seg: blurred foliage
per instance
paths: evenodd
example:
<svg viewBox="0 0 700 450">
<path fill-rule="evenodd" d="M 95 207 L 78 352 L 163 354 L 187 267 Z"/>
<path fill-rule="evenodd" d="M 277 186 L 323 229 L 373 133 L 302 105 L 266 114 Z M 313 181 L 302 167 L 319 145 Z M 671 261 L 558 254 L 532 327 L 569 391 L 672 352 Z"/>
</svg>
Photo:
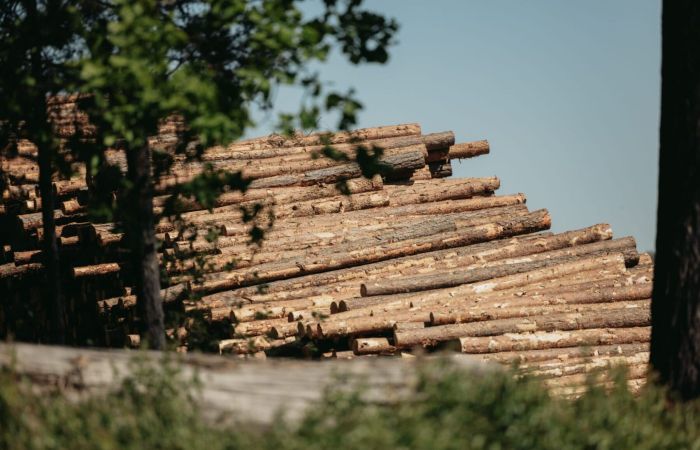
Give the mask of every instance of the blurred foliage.
<svg viewBox="0 0 700 450">
<path fill-rule="evenodd" d="M 118 391 L 77 402 L 68 402 L 60 395 L 37 394 L 10 372 L 2 374 L 0 391 L 0 449 L 140 449 L 144 448 L 209 450 L 249 448 L 290 449 L 365 449 L 388 448 L 463 449 L 690 449 L 700 447 L 700 411 L 697 403 L 675 404 L 667 402 L 666 393 L 655 387 L 646 388 L 636 397 L 625 389 L 622 372 L 617 374 L 618 383 L 614 389 L 593 389 L 577 400 L 553 399 L 536 379 L 515 377 L 509 372 L 480 375 L 464 371 L 446 363 L 421 367 L 419 383 L 404 401 L 386 404 L 369 403 L 364 400 L 361 391 L 329 391 L 318 405 L 310 409 L 300 423 L 292 424 L 281 421 L 273 427 L 262 429 L 246 426 L 244 416 L 238 425 L 205 424 L 193 400 L 197 386 L 188 389 L 188 383 L 171 364 L 155 365 L 139 362 L 135 375 L 125 381 Z"/>
</svg>

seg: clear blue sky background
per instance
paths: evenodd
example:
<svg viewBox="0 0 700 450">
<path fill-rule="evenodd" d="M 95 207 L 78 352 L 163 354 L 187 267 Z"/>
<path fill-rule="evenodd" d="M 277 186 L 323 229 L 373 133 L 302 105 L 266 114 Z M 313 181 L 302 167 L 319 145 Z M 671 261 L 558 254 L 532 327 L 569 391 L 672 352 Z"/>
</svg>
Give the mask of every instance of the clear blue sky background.
<svg viewBox="0 0 700 450">
<path fill-rule="evenodd" d="M 502 183 L 499 193 L 525 192 L 530 209 L 547 208 L 552 214 L 554 231 L 563 231 L 602 222 L 611 223 L 616 236 L 635 235 L 640 250 L 654 249 L 657 193 L 658 131 L 660 79 L 660 2 L 656 0 L 523 1 L 409 0 L 378 0 L 365 2 L 370 8 L 396 18 L 401 27 L 388 65 L 354 67 L 336 57 L 320 68 L 323 79 L 332 80 L 338 90 L 354 86 L 365 108 L 360 117 L 360 127 L 418 121 L 425 132 L 453 130 L 459 142 L 487 138 L 491 144 L 491 154 L 453 164 L 454 176 L 463 177 L 499 175 Z M 282 91 L 277 95 L 278 110 L 295 111 L 299 100 L 295 93 Z M 274 120 L 263 121 L 250 135 L 263 134 L 271 130 Z M 333 128 L 334 121 L 326 117 L 320 127 Z"/>
</svg>

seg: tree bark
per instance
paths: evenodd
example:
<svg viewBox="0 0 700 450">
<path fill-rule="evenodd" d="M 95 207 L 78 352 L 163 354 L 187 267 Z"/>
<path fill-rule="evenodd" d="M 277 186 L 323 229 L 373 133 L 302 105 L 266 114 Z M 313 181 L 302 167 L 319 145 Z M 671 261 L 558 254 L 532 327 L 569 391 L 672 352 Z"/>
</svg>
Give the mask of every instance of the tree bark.
<svg viewBox="0 0 700 450">
<path fill-rule="evenodd" d="M 127 150 L 128 177 L 132 185 L 128 193 L 129 206 L 133 209 L 127 212 L 127 232 L 132 251 L 132 266 L 134 273 L 138 309 L 142 320 L 142 335 L 150 348 L 161 349 L 165 346 L 164 316 L 162 302 L 160 295 L 160 273 L 153 209 L 153 185 L 151 171 L 151 149 L 146 145 L 136 148 Z"/>
<path fill-rule="evenodd" d="M 662 30 L 662 70 L 659 183 L 654 297 L 653 295 L 653 323 L 650 361 L 661 382 L 682 399 L 691 399 L 700 396 L 700 3 L 689 0 L 664 0 L 663 5 Z"/>
</svg>

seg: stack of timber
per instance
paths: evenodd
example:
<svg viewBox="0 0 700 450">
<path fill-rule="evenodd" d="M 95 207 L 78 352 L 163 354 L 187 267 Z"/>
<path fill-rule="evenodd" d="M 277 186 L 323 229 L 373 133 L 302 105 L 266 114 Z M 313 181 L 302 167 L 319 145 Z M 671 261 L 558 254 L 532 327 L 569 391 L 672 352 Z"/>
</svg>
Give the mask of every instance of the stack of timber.
<svg viewBox="0 0 700 450">
<path fill-rule="evenodd" d="M 418 124 L 401 124 L 342 133 L 263 137 L 205 150 L 200 161 L 177 160 L 170 174 L 158 182 L 155 212 L 160 215 L 171 188 L 200 174 L 206 163 L 225 170 L 239 171 L 252 182 L 247 193 L 226 192 L 211 211 L 193 201 L 183 203 L 186 230 L 164 217 L 156 223 L 165 274 L 162 295 L 169 317 L 168 336 L 182 350 L 208 348 L 244 356 L 300 356 L 318 358 L 411 357 L 415 352 L 450 349 L 508 365 L 517 362 L 523 372 L 543 377 L 548 386 L 564 395 L 577 395 L 591 371 L 621 364 L 627 365 L 630 387 L 637 390 L 645 380 L 650 326 L 649 309 L 653 269 L 650 255 L 638 254 L 633 237 L 615 238 L 606 223 L 561 233 L 548 233 L 552 221 L 547 210 L 529 211 L 523 193 L 495 194 L 501 183 L 497 177 L 451 179 L 451 161 L 489 153 L 488 141 L 456 143 L 453 132 L 423 133 Z M 65 276 L 76 305 L 93 304 L 94 317 L 85 319 L 94 342 L 112 346 L 139 346 L 139 325 L 123 235 L 113 225 L 88 222 L 83 199 L 68 192 L 83 192 L 84 180 L 56 181 L 55 191 L 63 209 L 56 211 Z M 12 294 L 3 302 L 3 334 L 17 333 L 9 319 L 19 304 L 26 304 L 26 290 L 35 289 L 42 272 L 40 245 L 41 215 L 4 203 L 4 220 L 14 219 L 14 238 L 4 242 L 0 278 Z M 361 168 L 352 160 L 358 146 L 384 148 L 382 160 L 391 170 L 381 177 L 363 178 Z M 257 204 L 271 224 L 262 243 L 251 244 L 250 231 L 260 223 L 244 223 L 240 216 Z M 17 193 L 35 195 L 34 185 L 10 174 L 30 173 L 22 160 L 3 160 Z M 351 159 L 344 163 L 318 156 L 328 143 Z M 152 145 L 171 141 L 167 129 Z M 336 183 L 345 181 L 346 193 L 340 194 Z M 124 157 L 115 152 L 114 161 Z"/>
</svg>

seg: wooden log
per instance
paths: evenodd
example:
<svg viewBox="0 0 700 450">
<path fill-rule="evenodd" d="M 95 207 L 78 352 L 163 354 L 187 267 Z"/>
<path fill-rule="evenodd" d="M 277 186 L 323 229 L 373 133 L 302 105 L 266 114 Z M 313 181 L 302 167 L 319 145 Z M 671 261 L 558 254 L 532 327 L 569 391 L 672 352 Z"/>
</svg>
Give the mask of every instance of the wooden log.
<svg viewBox="0 0 700 450">
<path fill-rule="evenodd" d="M 100 276 L 108 275 L 110 274 L 119 273 L 120 267 L 118 263 L 105 263 L 99 264 L 77 267 L 72 268 L 72 274 L 73 278 L 95 277 Z"/>
<path fill-rule="evenodd" d="M 174 165 L 169 174 L 161 178 L 156 189 L 161 191 L 168 186 L 186 181 L 203 172 L 207 164 L 213 165 L 215 169 L 230 172 L 240 172 L 242 177 L 250 180 L 301 173 L 342 165 L 344 162 L 325 157 L 313 158 L 310 154 L 290 157 L 285 156 L 265 159 L 265 164 L 260 164 L 253 160 L 244 161 L 232 160 L 222 160 L 211 162 L 184 162 Z M 393 149 L 384 156 L 388 158 L 406 153 L 419 152 L 427 156 L 426 146 L 422 143 L 406 147 Z"/>
<path fill-rule="evenodd" d="M 298 135 L 291 137 L 285 137 L 277 135 L 271 135 L 237 142 L 229 146 L 230 149 L 241 150 L 249 150 L 263 148 L 272 148 L 317 145 L 351 143 L 368 140 L 382 139 L 403 136 L 421 135 L 420 125 L 416 123 L 403 124 L 366 128 L 349 131 L 337 132 L 319 132 L 308 135 Z"/>
<path fill-rule="evenodd" d="M 545 385 L 550 388 L 568 386 L 574 386 L 585 387 L 590 383 L 592 377 L 595 384 L 601 384 L 611 381 L 609 371 L 599 371 L 601 372 L 581 373 L 556 377 L 543 380 Z M 627 378 L 633 380 L 646 378 L 648 373 L 648 363 L 644 362 L 630 365 L 626 367 L 627 371 Z"/>
<path fill-rule="evenodd" d="M 513 317 L 517 317 L 517 312 L 523 307 L 527 309 L 537 307 L 542 309 L 553 308 L 559 306 L 593 304 L 592 308 L 601 307 L 607 303 L 651 299 L 652 284 L 650 283 L 645 285 L 641 285 L 585 290 L 578 289 L 574 291 L 557 294 L 529 295 L 507 298 L 497 297 L 492 299 L 486 298 L 479 299 L 478 303 L 467 304 L 454 307 L 435 309 L 430 313 L 430 322 L 432 326 L 468 322 L 478 320 L 489 320 L 493 318 L 502 318 L 506 313 Z M 523 310 L 523 317 L 527 314 L 532 316 L 534 309 L 527 311 Z"/>
<path fill-rule="evenodd" d="M 24 251 L 17 251 L 13 252 L 13 258 L 14 264 L 18 266 L 27 264 L 32 263 L 42 263 L 42 250 L 28 250 Z"/>
<path fill-rule="evenodd" d="M 645 365 L 649 362 L 649 352 L 644 352 L 633 355 L 625 356 L 599 356 L 578 361 L 554 362 L 550 364 L 545 364 L 533 367 L 519 367 L 520 371 L 532 376 L 543 378 L 565 377 L 578 374 L 585 374 L 599 371 L 612 369 L 616 367 L 631 367 Z M 629 375 L 636 376 L 634 368 Z"/>
<path fill-rule="evenodd" d="M 9 263 L 0 265 L 0 279 L 8 279 L 20 277 L 32 274 L 39 273 L 43 270 L 43 265 L 40 263 L 31 263 L 25 264 L 18 266 L 13 263 Z"/>
<path fill-rule="evenodd" d="M 232 306 L 230 314 L 233 320 L 237 322 L 242 322 L 260 319 L 261 318 L 279 318 L 286 317 L 292 311 L 304 308 L 321 307 L 325 307 L 325 310 L 329 310 L 330 304 L 333 300 L 333 296 L 327 295 L 304 299 L 299 299 L 269 303 L 259 303 L 238 307 Z"/>
<path fill-rule="evenodd" d="M 237 191 L 222 193 L 214 203 L 215 208 L 232 205 L 249 204 L 258 202 L 269 203 L 280 205 L 337 196 L 339 192 L 336 184 L 322 184 L 313 186 L 299 187 L 288 187 L 269 189 L 249 189 L 244 193 Z M 380 175 L 376 175 L 372 179 L 358 178 L 347 180 L 346 185 L 347 193 L 354 194 L 383 190 L 383 181 Z M 179 210 L 183 212 L 196 211 L 204 209 L 196 200 L 179 198 Z M 165 195 L 154 198 L 155 211 L 160 212 L 169 199 L 170 195 Z"/>
<path fill-rule="evenodd" d="M 528 285 L 535 282 L 558 278 L 584 271 L 617 268 L 624 269 L 624 258 L 619 255 L 584 257 L 576 261 L 521 273 L 450 288 L 438 289 L 426 292 L 411 293 L 383 296 L 361 297 L 366 300 L 344 301 L 342 307 L 350 309 L 363 309 L 370 305 L 390 303 L 395 310 L 410 307 L 427 308 L 446 308 L 452 305 L 464 305 L 470 302 L 479 301 L 479 297 L 498 291 L 503 291 Z"/>
<path fill-rule="evenodd" d="M 339 270 L 270 283 L 265 286 L 265 292 L 261 293 L 257 287 L 242 288 L 236 291 L 237 295 L 253 301 L 271 301 L 290 298 L 298 292 L 301 297 L 317 295 L 324 292 L 327 286 L 345 282 L 350 283 L 369 277 L 380 277 L 398 273 L 417 273 L 431 267 L 435 268 L 475 264 L 481 261 L 487 262 L 503 258 L 520 256 L 533 252 L 546 251 L 570 246 L 578 242 L 582 244 L 610 238 L 612 233 L 608 224 L 600 224 L 591 227 L 555 235 L 527 235 L 466 246 L 402 257 L 392 260 L 379 262 L 359 267 Z M 359 281 L 355 290 L 355 297 L 359 297 Z M 316 288 L 325 289 L 321 293 Z"/>
<path fill-rule="evenodd" d="M 367 247 L 347 252 L 321 249 L 315 257 L 308 257 L 302 261 L 294 259 L 264 264 L 244 269 L 209 275 L 207 280 L 197 289 L 201 292 L 211 292 L 230 289 L 252 283 L 256 284 L 311 273 L 315 273 L 359 265 L 446 248 L 458 247 L 505 237 L 546 229 L 552 224 L 549 215 L 544 209 L 512 220 L 466 228 L 457 232 L 450 232 L 385 244 L 368 243 Z"/>
<path fill-rule="evenodd" d="M 274 327 L 288 324 L 287 318 L 278 318 L 276 319 L 270 319 L 258 320 L 247 322 L 237 323 L 233 325 L 234 337 L 248 337 L 260 335 L 268 335 Z"/>
<path fill-rule="evenodd" d="M 129 292 L 127 295 L 101 300 L 97 302 L 98 308 L 102 313 L 107 313 L 113 308 L 129 309 L 136 306 L 137 299 L 136 295 L 131 295 Z M 189 283 L 179 283 L 160 290 L 160 297 L 164 304 L 181 300 L 187 296 L 191 292 L 191 287 Z"/>
<path fill-rule="evenodd" d="M 423 135 L 422 139 L 428 151 L 432 151 L 447 148 L 453 145 L 455 141 L 455 137 L 453 131 L 446 131 L 444 132 L 432 133 Z"/>
<path fill-rule="evenodd" d="M 597 312 L 550 314 L 521 319 L 517 318 L 430 327 L 422 330 L 415 330 L 395 331 L 394 336 L 395 345 L 400 348 L 407 348 L 418 345 L 429 347 L 437 343 L 465 337 L 491 336 L 508 333 L 544 331 L 566 331 L 595 328 L 645 327 L 650 325 L 650 309 L 648 305 L 631 308 L 624 308 L 614 309 Z"/>
<path fill-rule="evenodd" d="M 596 269 L 620 268 L 624 270 L 624 257 L 620 254 L 597 256 L 585 256 L 573 261 L 516 274 L 447 289 L 436 290 L 423 294 L 408 294 L 403 298 L 410 299 L 412 307 L 423 307 L 431 305 L 440 305 L 447 306 L 462 303 L 471 296 L 502 290 L 520 287 L 539 281 L 553 279 L 579 272 Z"/>
<path fill-rule="evenodd" d="M 525 272 L 565 262 L 583 255 L 604 255 L 622 251 L 626 261 L 636 261 L 636 243 L 632 237 L 614 240 L 598 242 L 577 246 L 571 248 L 540 253 L 526 257 L 502 260 L 484 267 L 445 271 L 438 271 L 430 274 L 406 277 L 388 280 L 382 280 L 370 283 L 363 283 L 360 290 L 362 296 L 370 296 L 422 291 L 456 286 Z"/>
<path fill-rule="evenodd" d="M 299 335 L 299 329 L 305 330 L 305 326 L 307 325 L 307 321 L 300 321 L 298 322 L 291 322 L 281 323 L 273 327 L 270 331 L 270 336 L 277 339 L 284 338 L 293 337 Z"/>
<path fill-rule="evenodd" d="M 226 353 L 247 354 L 255 353 L 261 351 L 265 351 L 295 342 L 295 338 L 279 339 L 270 339 L 263 336 L 255 336 L 255 337 L 244 339 L 228 339 L 219 341 L 218 347 L 220 354 Z"/>
<path fill-rule="evenodd" d="M 326 144 L 292 146 L 288 147 L 246 148 L 245 149 L 237 148 L 235 143 L 226 147 L 220 146 L 207 149 L 200 158 L 205 161 L 234 160 L 257 160 L 281 157 L 307 157 L 314 154 L 321 154 L 326 149 Z M 395 149 L 424 143 L 420 134 L 409 135 L 367 140 L 361 140 L 351 143 L 347 142 L 332 144 L 332 148 L 337 152 L 342 153 L 351 158 L 355 157 L 359 145 L 367 148 L 378 147 L 384 149 L 386 155 Z"/>
<path fill-rule="evenodd" d="M 626 356 L 649 351 L 649 342 L 636 342 L 634 343 L 600 345 L 588 345 L 537 350 L 513 351 L 490 353 L 484 354 L 483 359 L 498 362 L 504 364 L 532 364 L 543 361 L 567 361 L 577 359 L 585 359 L 590 357 L 605 356 Z"/>
<path fill-rule="evenodd" d="M 304 333 L 325 338 L 344 336 L 352 336 L 393 330 L 396 323 L 401 322 L 429 322 L 429 311 L 418 311 L 407 311 L 393 312 L 390 314 L 378 314 L 374 316 L 350 318 L 346 320 L 340 320 L 333 316 L 327 320 L 308 325 Z M 407 332 L 414 330 L 402 330 Z"/>
<path fill-rule="evenodd" d="M 452 167 L 449 161 L 445 162 L 441 161 L 439 162 L 433 162 L 429 163 L 428 167 L 431 174 L 431 178 L 444 178 L 452 176 Z"/>
<path fill-rule="evenodd" d="M 360 177 L 362 174 L 360 167 L 355 162 L 316 170 L 297 174 L 283 175 L 272 177 L 253 180 L 250 185 L 250 188 L 268 188 L 286 186 L 308 186 L 323 183 L 327 184 Z M 425 159 L 421 150 L 383 157 L 380 161 L 393 173 L 409 172 L 425 166 Z"/>
<path fill-rule="evenodd" d="M 442 183 L 428 182 L 417 182 L 408 187 L 400 185 L 394 186 L 386 184 L 385 189 L 390 195 L 390 201 L 393 206 L 436 202 L 438 201 L 468 198 L 497 190 L 500 186 L 500 180 L 496 177 L 487 177 L 485 178 L 469 178 L 461 180 L 446 180 Z"/>
<path fill-rule="evenodd" d="M 387 338 L 357 338 L 352 341 L 352 350 L 355 355 L 376 354 L 394 354 L 396 349 L 389 342 Z"/>
<path fill-rule="evenodd" d="M 70 215 L 85 211 L 85 207 L 79 203 L 77 199 L 70 199 L 61 203 L 61 211 L 66 215 Z"/>
<path fill-rule="evenodd" d="M 563 331 L 539 332 L 526 332 L 506 333 L 499 336 L 477 337 L 462 337 L 458 339 L 460 348 L 463 353 L 476 353 L 519 352 L 537 350 L 605 345 L 614 345 L 640 343 L 647 343 L 650 339 L 650 326 L 642 327 L 610 328 L 599 328 Z"/>
<path fill-rule="evenodd" d="M 477 141 L 464 143 L 460 143 L 450 146 L 448 153 L 449 159 L 458 159 L 469 158 L 489 153 L 490 147 L 487 140 Z"/>
</svg>

